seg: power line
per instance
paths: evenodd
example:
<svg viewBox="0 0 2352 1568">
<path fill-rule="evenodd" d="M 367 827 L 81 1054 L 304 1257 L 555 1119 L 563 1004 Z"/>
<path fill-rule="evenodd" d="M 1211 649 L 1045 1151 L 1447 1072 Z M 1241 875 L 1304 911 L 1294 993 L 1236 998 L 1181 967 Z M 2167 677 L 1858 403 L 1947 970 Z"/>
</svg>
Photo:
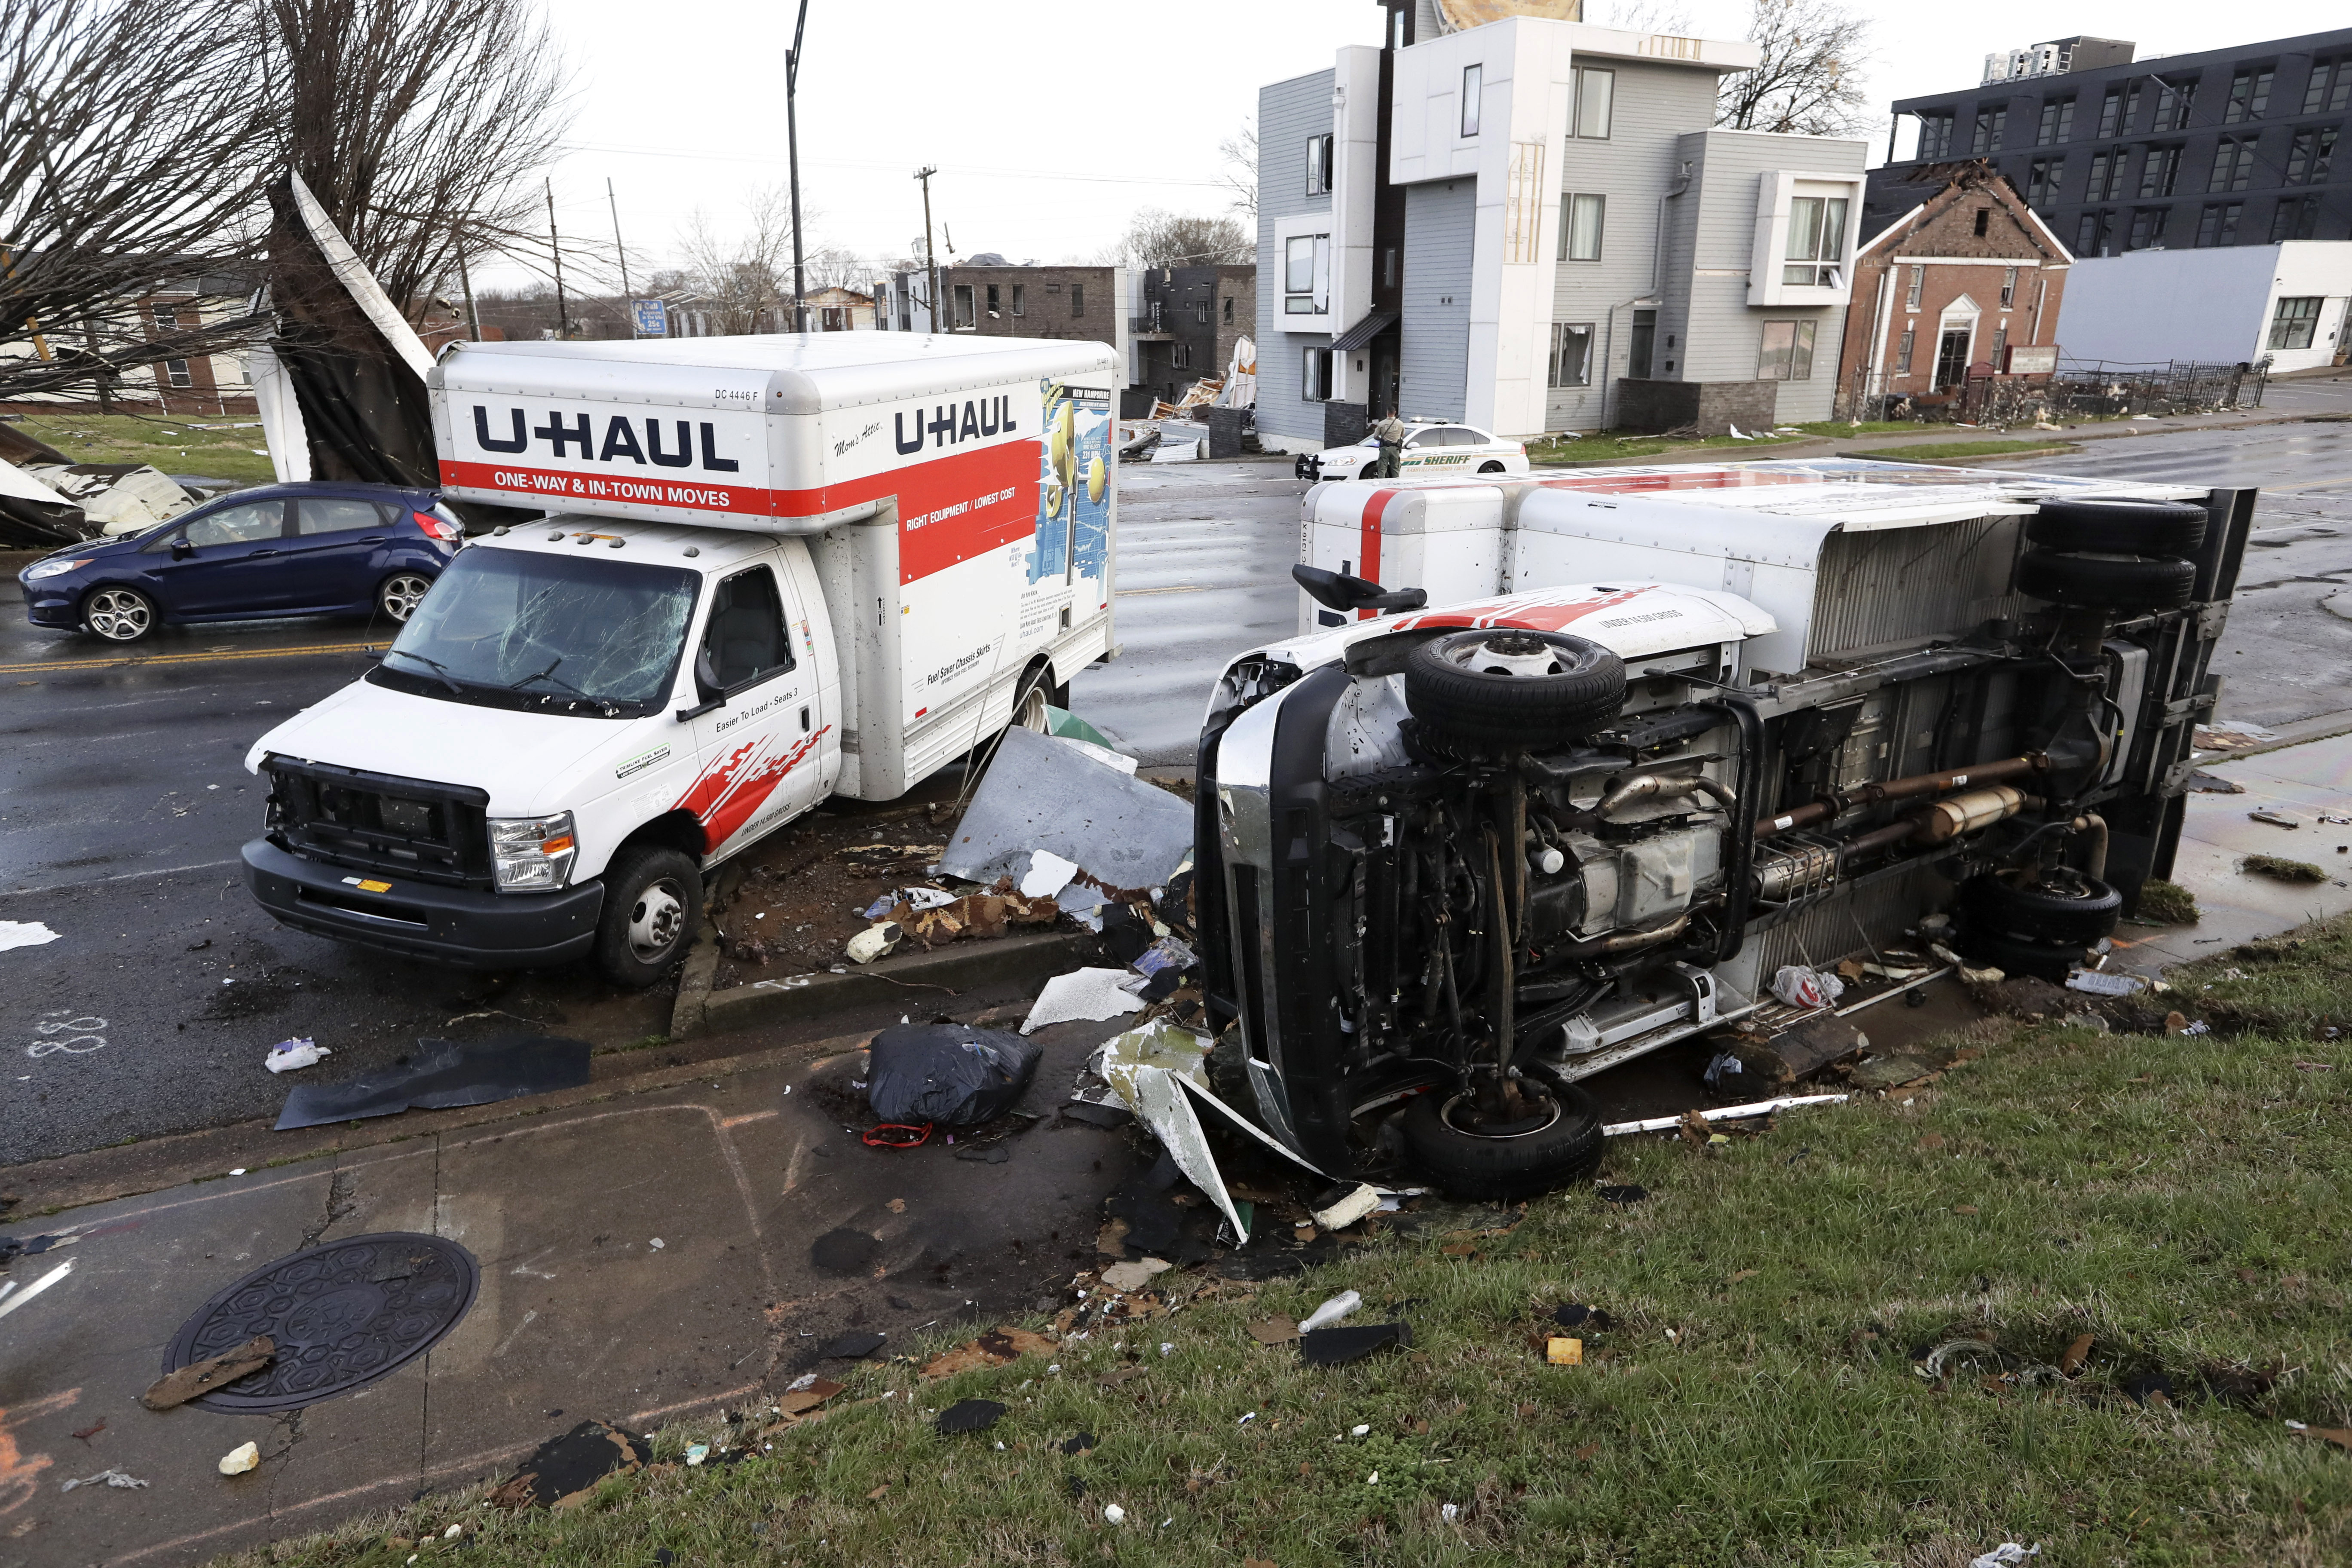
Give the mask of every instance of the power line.
<svg viewBox="0 0 2352 1568">
<path fill-rule="evenodd" d="M 1218 181 L 1086 174 L 1055 172 L 947 165 L 940 172 L 962 177 L 1058 181 L 1138 185 L 1177 185 L 1222 190 L 1227 187 Z M 740 162 L 773 165 L 789 161 L 753 154 L 581 142 L 565 144 L 563 153 L 600 153 L 699 161 Z M 813 159 L 803 161 L 814 166 L 856 169 L 897 169 L 902 164 L 882 160 Z"/>
</svg>

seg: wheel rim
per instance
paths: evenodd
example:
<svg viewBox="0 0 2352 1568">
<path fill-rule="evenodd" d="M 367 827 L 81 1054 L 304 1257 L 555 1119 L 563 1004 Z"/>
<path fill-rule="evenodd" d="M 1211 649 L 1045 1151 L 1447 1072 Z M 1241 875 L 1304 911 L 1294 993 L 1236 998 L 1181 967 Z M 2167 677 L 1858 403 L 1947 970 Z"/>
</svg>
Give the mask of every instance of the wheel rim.
<svg viewBox="0 0 2352 1568">
<path fill-rule="evenodd" d="M 1444 650 L 1444 658 L 1465 669 L 1488 675 L 1519 678 L 1542 678 L 1569 673 L 1562 664 L 1563 650 L 1536 635 L 1504 631 L 1476 639 L 1469 639 Z"/>
<path fill-rule="evenodd" d="M 671 879 L 662 879 L 646 887 L 631 912 L 626 936 L 633 957 L 643 963 L 657 962 L 668 954 L 679 942 L 686 921 L 686 906 L 680 888 Z"/>
<path fill-rule="evenodd" d="M 1509 1132 L 1490 1132 L 1465 1124 L 1456 1112 L 1473 1109 L 1470 1095 L 1455 1095 L 1445 1101 L 1440 1109 L 1440 1119 L 1453 1131 L 1463 1135 L 1499 1142 L 1535 1136 L 1548 1130 L 1558 1122 L 1562 1113 L 1562 1108 L 1557 1097 L 1547 1097 L 1549 1113 L 1538 1124 Z"/>
<path fill-rule="evenodd" d="M 1013 720 L 1017 726 L 1040 733 L 1048 733 L 1045 694 L 1042 685 L 1032 684 L 1024 690 Z"/>
<path fill-rule="evenodd" d="M 86 612 L 88 623 L 95 633 L 110 640 L 128 641 L 143 635 L 152 626 L 152 609 L 142 597 L 130 591 L 108 589 L 92 595 Z"/>
<path fill-rule="evenodd" d="M 388 581 L 382 593 L 381 606 L 386 615 L 394 621 L 404 623 L 413 613 L 431 585 L 429 580 L 418 576 L 404 575 Z"/>
</svg>

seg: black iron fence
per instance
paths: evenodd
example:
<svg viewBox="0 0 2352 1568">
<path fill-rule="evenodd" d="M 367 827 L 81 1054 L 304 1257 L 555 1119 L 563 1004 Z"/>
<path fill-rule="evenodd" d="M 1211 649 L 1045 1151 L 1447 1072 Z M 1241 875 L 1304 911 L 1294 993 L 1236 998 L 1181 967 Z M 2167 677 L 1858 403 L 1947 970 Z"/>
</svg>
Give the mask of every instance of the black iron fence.
<svg viewBox="0 0 2352 1568">
<path fill-rule="evenodd" d="M 2230 363 L 2172 361 L 2160 363 L 2121 363 L 2101 361 L 2065 361 L 2048 375 L 1996 375 L 1974 372 L 1961 384 L 1927 395 L 1874 393 L 1860 372 L 1847 389 L 1848 417 L 2010 426 L 2100 418 L 2212 413 L 2261 406 L 2271 365 L 2264 360 Z"/>
</svg>

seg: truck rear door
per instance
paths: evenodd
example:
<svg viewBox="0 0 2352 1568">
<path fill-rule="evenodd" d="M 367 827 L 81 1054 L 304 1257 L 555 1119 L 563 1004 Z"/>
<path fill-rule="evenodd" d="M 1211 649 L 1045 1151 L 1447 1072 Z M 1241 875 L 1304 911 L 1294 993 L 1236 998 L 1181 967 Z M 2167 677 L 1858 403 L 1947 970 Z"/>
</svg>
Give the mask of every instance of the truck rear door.
<svg viewBox="0 0 2352 1568">
<path fill-rule="evenodd" d="M 771 560 L 726 573 L 709 584 L 708 613 L 694 657 L 701 710 L 693 721 L 699 768 L 696 783 L 680 805 L 701 819 L 710 858 L 731 854 L 773 826 L 814 805 L 824 787 L 818 741 L 824 728 L 817 672 L 795 632 L 805 615 L 793 581 Z"/>
</svg>

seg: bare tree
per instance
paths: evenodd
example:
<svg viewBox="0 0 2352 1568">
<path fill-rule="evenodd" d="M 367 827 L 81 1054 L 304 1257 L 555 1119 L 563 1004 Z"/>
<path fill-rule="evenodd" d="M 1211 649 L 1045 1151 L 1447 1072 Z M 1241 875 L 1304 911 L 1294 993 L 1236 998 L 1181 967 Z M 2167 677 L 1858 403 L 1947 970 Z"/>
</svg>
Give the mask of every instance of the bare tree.
<svg viewBox="0 0 2352 1568">
<path fill-rule="evenodd" d="M 1238 132 L 1219 143 L 1221 168 L 1216 181 L 1230 193 L 1230 208 L 1254 228 L 1258 219 L 1258 140 L 1255 121 L 1245 119 Z"/>
<path fill-rule="evenodd" d="M 1147 206 L 1132 216 L 1128 229 L 1112 250 L 1112 258 L 1131 266 L 1171 267 L 1248 262 L 1255 254 L 1255 237 L 1234 217 L 1179 215 Z"/>
<path fill-rule="evenodd" d="M 392 300 L 406 310 L 453 276 L 461 247 L 470 258 L 493 248 L 520 258 L 549 257 L 537 173 L 551 161 L 571 117 L 566 70 L 530 0 L 474 0 L 454 6 L 424 0 L 260 0 L 269 70 L 286 88 L 280 140 L 284 162 L 303 179 Z"/>
<path fill-rule="evenodd" d="M 242 313 L 205 325 L 140 309 L 141 297 L 205 280 L 214 294 L 248 291 L 263 228 L 258 200 L 273 103 L 245 33 L 245 8 L 235 0 L 9 0 L 0 7 L 0 399 L 37 393 L 77 397 L 99 390 L 123 366 L 220 352 L 253 339 L 263 323 Z"/>
<path fill-rule="evenodd" d="M 1717 123 L 1729 129 L 1817 135 L 1848 135 L 1864 121 L 1867 103 L 1858 70 L 1870 58 L 1865 47 L 1869 20 L 1832 0 L 1752 0 L 1748 38 L 1762 48 L 1762 58 L 1754 69 L 1724 77 L 1717 100 Z"/>
<path fill-rule="evenodd" d="M 696 309 L 709 315 L 715 333 L 730 336 L 787 329 L 792 300 L 791 267 L 793 242 L 791 205 L 787 191 L 772 186 L 756 190 L 746 204 L 743 226 L 732 236 L 719 234 L 703 213 L 696 213 L 679 244 L 688 266 L 684 269 L 698 298 Z"/>
</svg>

